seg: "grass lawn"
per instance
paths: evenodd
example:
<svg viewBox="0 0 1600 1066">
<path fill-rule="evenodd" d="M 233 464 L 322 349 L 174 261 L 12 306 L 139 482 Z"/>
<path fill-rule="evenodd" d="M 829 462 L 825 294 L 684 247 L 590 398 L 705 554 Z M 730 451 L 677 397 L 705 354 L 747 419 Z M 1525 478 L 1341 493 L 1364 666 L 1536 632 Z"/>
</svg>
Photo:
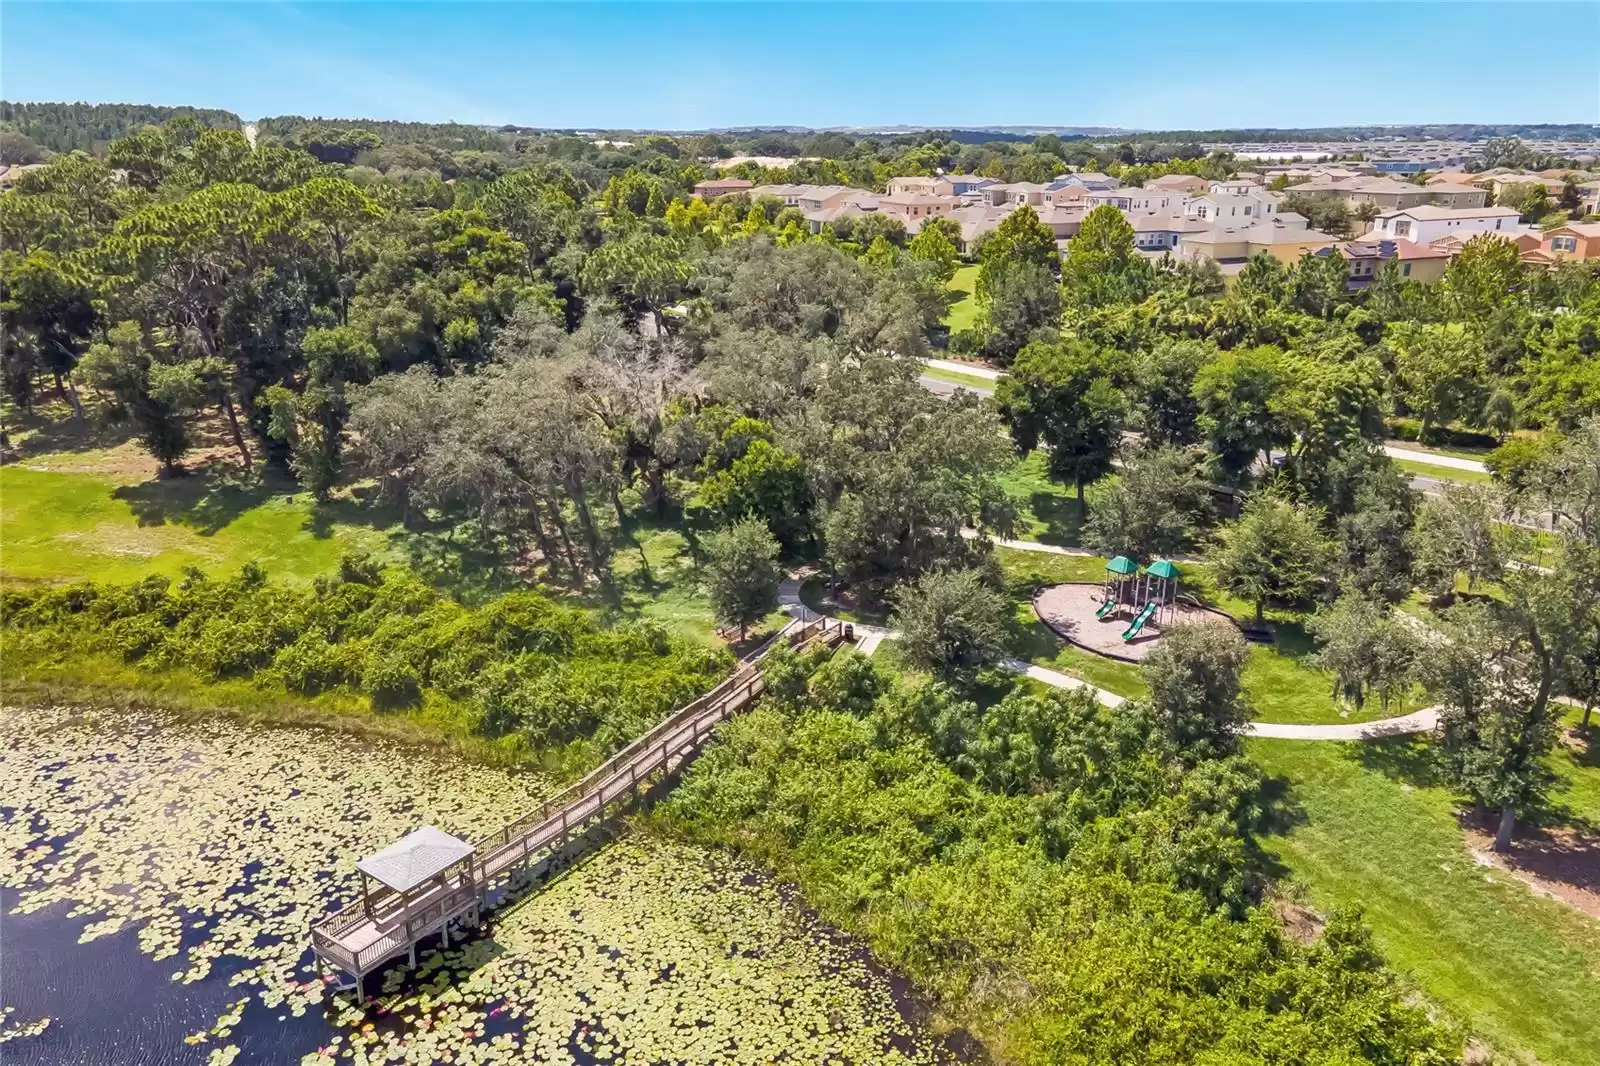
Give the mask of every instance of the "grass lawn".
<svg viewBox="0 0 1600 1066">
<path fill-rule="evenodd" d="M 1017 537 L 1060 546 L 1077 547 L 1081 544 L 1081 514 L 1074 489 L 1048 477 L 1044 453 L 1037 450 L 1018 460 L 1000 480 L 1001 486 L 1018 510 Z"/>
<path fill-rule="evenodd" d="M 819 576 L 814 576 L 801 583 L 800 594 L 802 603 L 813 611 L 846 621 L 883 626 L 890 624 L 888 610 L 873 610 L 833 600 L 828 597 L 827 579 Z"/>
<path fill-rule="evenodd" d="M 1492 476 L 1486 472 L 1441 466 L 1429 463 L 1397 458 L 1392 460 L 1396 466 L 1413 475 L 1424 476 L 1466 484 L 1487 484 L 1493 481 Z"/>
<path fill-rule="evenodd" d="M 1247 750 L 1266 771 L 1286 779 L 1297 825 L 1265 842 L 1293 880 L 1305 886 L 1311 904 L 1324 911 L 1340 906 L 1360 906 L 1390 962 L 1409 976 L 1437 1003 L 1505 1052 L 1536 1055 L 1540 1062 L 1584 1066 L 1600 1063 L 1600 924 L 1563 903 L 1537 895 L 1511 875 L 1477 864 L 1463 837 L 1454 797 L 1431 778 L 1425 740 L 1397 738 L 1358 745 L 1252 740 Z M 1600 790 L 1600 769 L 1568 760 L 1567 775 L 1582 782 L 1570 791 L 1575 803 L 1592 804 Z"/>
<path fill-rule="evenodd" d="M 231 572 L 249 560 L 259 561 L 271 574 L 293 580 L 305 580 L 336 569 L 340 556 L 350 550 L 383 551 L 390 538 L 376 526 L 388 520 L 347 499 L 320 505 L 291 486 L 233 486 L 203 472 L 169 480 L 130 483 L 114 474 L 46 470 L 14 465 L 0 469 L 0 578 L 10 581 L 136 580 L 152 573 L 175 575 L 188 565 L 214 572 Z"/>
<path fill-rule="evenodd" d="M 951 383 L 988 396 L 994 392 L 996 383 L 994 380 L 924 364 L 921 372 L 923 376 Z"/>
<path fill-rule="evenodd" d="M 978 264 L 960 266 L 947 287 L 958 299 L 950 308 L 943 321 L 946 326 L 953 332 L 971 327 L 978 311 L 975 291 L 979 270 Z"/>
</svg>

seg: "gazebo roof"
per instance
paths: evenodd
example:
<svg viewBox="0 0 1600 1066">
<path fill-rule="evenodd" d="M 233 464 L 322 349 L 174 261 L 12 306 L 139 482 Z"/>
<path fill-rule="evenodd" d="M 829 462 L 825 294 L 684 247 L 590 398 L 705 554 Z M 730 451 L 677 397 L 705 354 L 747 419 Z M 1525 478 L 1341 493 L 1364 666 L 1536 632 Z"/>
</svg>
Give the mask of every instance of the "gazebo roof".
<svg viewBox="0 0 1600 1066">
<path fill-rule="evenodd" d="M 1177 566 L 1170 559 L 1159 559 L 1147 566 L 1147 573 L 1158 578 L 1173 579 L 1179 577 L 1181 572 Z"/>
<path fill-rule="evenodd" d="M 395 891 L 405 892 L 441 873 L 472 854 L 474 850 L 471 844 L 430 825 L 422 827 L 356 864 L 358 869 Z"/>
<path fill-rule="evenodd" d="M 1137 572 L 1137 563 L 1125 556 L 1119 555 L 1110 560 L 1106 566 L 1107 570 L 1120 575 L 1128 575 Z"/>
</svg>

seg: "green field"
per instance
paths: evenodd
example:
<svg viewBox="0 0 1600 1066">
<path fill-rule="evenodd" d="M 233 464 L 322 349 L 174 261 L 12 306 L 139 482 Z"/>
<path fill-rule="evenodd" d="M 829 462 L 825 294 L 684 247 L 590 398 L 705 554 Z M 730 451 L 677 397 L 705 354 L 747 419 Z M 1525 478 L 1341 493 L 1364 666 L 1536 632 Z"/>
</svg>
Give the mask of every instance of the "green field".
<svg viewBox="0 0 1600 1066">
<path fill-rule="evenodd" d="M 923 376 L 955 384 L 986 395 L 993 394 L 996 384 L 994 380 L 950 370 L 940 367 L 925 365 L 922 369 Z"/>
<path fill-rule="evenodd" d="M 110 454 L 73 453 L 69 469 L 51 469 L 69 458 L 55 454 L 0 469 L 0 582 L 134 581 L 151 574 L 175 576 L 192 566 L 214 574 L 229 573 L 254 560 L 274 576 L 301 582 L 336 571 L 344 553 L 361 550 L 391 561 L 408 563 L 434 580 L 472 598 L 526 580 L 452 530 L 407 531 L 398 525 L 392 511 L 345 496 L 320 504 L 290 484 L 239 485 L 207 470 L 167 480 L 135 480 L 131 474 L 117 473 Z M 677 633 L 719 645 L 711 612 L 683 535 L 641 523 L 633 533 L 617 535 L 612 564 L 617 593 L 614 600 L 591 588 L 579 600 L 629 617 L 652 617 Z"/>
<path fill-rule="evenodd" d="M 943 321 L 946 326 L 953 332 L 971 327 L 978 311 L 975 291 L 979 269 L 976 264 L 960 266 L 948 285 L 949 290 L 958 296 L 957 301 L 952 304 Z"/>
<path fill-rule="evenodd" d="M 1285 780 L 1294 827 L 1266 843 L 1291 880 L 1304 886 L 1310 903 L 1323 912 L 1345 905 L 1361 906 L 1391 964 L 1408 975 L 1440 1006 L 1504 1051 L 1532 1053 L 1540 1062 L 1582 1066 L 1600 1063 L 1600 924 L 1564 903 L 1542 897 L 1510 875 L 1478 864 L 1460 830 L 1456 798 L 1433 782 L 1426 743 L 1414 737 L 1356 744 L 1250 740 L 1249 752 L 1264 770 Z M 1555 757 L 1559 774 L 1569 782 L 1566 802 L 1592 827 L 1599 818 L 1600 773 L 1590 756 L 1584 766 L 1564 751 Z"/>
<path fill-rule="evenodd" d="M 384 551 L 390 538 L 373 523 L 388 524 L 388 516 L 377 517 L 349 500 L 319 505 L 291 485 L 240 487 L 200 473 L 164 481 L 131 482 L 112 474 L 52 471 L 14 465 L 0 468 L 0 576 L 8 581 L 136 580 L 150 573 L 175 575 L 190 565 L 210 571 L 232 571 L 248 561 L 257 560 L 272 574 L 299 581 L 336 569 L 340 556 L 351 550 Z"/>
<path fill-rule="evenodd" d="M 1443 480 L 1466 484 L 1484 484 L 1493 482 L 1492 476 L 1486 472 L 1441 466 L 1425 462 L 1396 458 L 1392 461 L 1401 469 L 1411 474 L 1425 476 Z"/>
<path fill-rule="evenodd" d="M 1060 546 L 1081 547 L 1081 511 L 1074 492 L 1071 488 L 1051 479 L 1048 475 L 1044 453 L 1037 450 L 1018 460 L 1011 470 L 1001 478 L 1001 486 L 1017 508 L 1018 518 L 1016 537 Z"/>
</svg>

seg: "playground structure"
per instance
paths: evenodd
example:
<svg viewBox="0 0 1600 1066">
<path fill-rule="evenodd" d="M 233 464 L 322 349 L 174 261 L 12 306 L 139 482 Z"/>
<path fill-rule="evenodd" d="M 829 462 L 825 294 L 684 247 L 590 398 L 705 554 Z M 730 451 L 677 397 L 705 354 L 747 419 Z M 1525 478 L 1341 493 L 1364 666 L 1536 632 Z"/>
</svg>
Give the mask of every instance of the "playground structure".
<svg viewBox="0 0 1600 1066">
<path fill-rule="evenodd" d="M 1223 614 L 1204 607 L 1191 597 L 1181 596 L 1181 570 L 1171 559 L 1156 559 L 1143 568 L 1127 556 L 1117 556 L 1107 563 L 1105 580 L 1100 584 L 1068 583 L 1039 590 L 1034 597 L 1034 610 L 1043 623 L 1063 639 L 1098 654 L 1128 661 L 1140 661 L 1158 644 L 1162 632 L 1176 625 L 1203 624 L 1234 624 Z"/>
<path fill-rule="evenodd" d="M 1095 613 L 1096 620 L 1116 619 L 1125 607 L 1133 610 L 1132 618 L 1120 638 L 1128 642 L 1136 638 L 1149 626 L 1159 629 L 1176 619 L 1181 572 L 1175 563 L 1168 559 L 1158 559 L 1143 569 L 1128 557 L 1119 555 L 1108 562 L 1102 603 Z"/>
</svg>

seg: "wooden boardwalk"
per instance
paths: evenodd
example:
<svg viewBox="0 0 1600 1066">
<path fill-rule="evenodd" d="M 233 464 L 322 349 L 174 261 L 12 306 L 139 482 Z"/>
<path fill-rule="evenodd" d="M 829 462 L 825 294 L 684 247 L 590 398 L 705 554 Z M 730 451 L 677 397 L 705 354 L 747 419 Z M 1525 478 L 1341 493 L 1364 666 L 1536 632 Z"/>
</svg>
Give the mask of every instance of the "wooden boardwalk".
<svg viewBox="0 0 1600 1066">
<path fill-rule="evenodd" d="M 475 843 L 472 855 L 446 874 L 404 893 L 378 885 L 358 901 L 313 923 L 312 948 L 321 962 L 359 978 L 398 954 L 414 954 L 417 942 L 436 931 L 448 939 L 448 922 L 456 919 L 476 924 L 487 892 L 499 880 L 562 852 L 573 833 L 605 818 L 610 811 L 630 801 L 642 785 L 693 752 L 718 724 L 753 703 L 763 690 L 758 662 L 780 639 L 797 648 L 821 644 L 833 649 L 847 638 L 847 626 L 834 619 L 822 618 L 792 622 L 767 645 L 741 662 L 733 674 L 715 688 L 678 709 L 648 733 L 634 740 L 586 777 L 543 801 L 540 806 Z"/>
</svg>

